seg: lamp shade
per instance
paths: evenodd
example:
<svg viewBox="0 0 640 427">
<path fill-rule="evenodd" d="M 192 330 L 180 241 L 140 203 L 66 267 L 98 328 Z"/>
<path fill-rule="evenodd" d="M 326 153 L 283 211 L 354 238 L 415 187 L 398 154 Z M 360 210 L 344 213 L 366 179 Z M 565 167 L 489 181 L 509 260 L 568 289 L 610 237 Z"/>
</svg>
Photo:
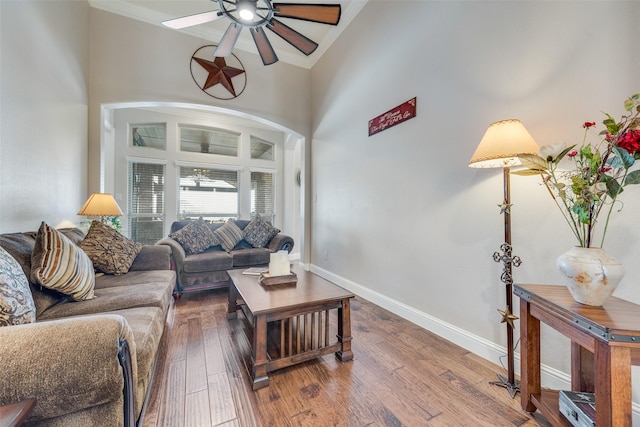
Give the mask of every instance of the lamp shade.
<svg viewBox="0 0 640 427">
<path fill-rule="evenodd" d="M 489 126 L 476 150 L 468 164 L 469 167 L 480 168 L 501 168 L 514 166 L 522 164 L 517 156 L 524 154 L 536 154 L 540 148 L 529 133 L 519 120 L 514 119 L 500 121 L 493 123 Z"/>
<path fill-rule="evenodd" d="M 85 216 L 98 216 L 102 217 L 109 216 L 122 216 L 123 213 L 112 195 L 107 193 L 93 193 L 88 199 L 77 214 Z"/>
</svg>

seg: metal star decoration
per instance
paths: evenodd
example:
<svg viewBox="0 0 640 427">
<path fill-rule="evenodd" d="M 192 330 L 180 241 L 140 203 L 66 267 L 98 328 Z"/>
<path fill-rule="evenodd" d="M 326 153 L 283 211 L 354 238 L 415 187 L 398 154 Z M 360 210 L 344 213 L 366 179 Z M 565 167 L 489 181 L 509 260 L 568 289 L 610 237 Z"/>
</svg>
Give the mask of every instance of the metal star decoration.
<svg viewBox="0 0 640 427">
<path fill-rule="evenodd" d="M 510 213 L 510 209 L 513 204 L 509 204 L 505 202 L 505 203 L 497 205 L 497 206 L 501 208 L 500 213 L 500 214 L 509 213 Z"/>
<path fill-rule="evenodd" d="M 245 70 L 228 66 L 224 58 L 222 57 L 215 57 L 213 62 L 197 57 L 192 58 L 199 64 L 209 73 L 205 83 L 201 89 L 205 90 L 221 83 L 234 97 L 237 96 L 233 85 L 232 78 L 238 75 L 245 73 Z"/>
<path fill-rule="evenodd" d="M 515 315 L 510 312 L 509 308 L 504 309 L 506 310 L 502 310 L 498 309 L 498 311 L 502 316 L 501 324 L 502 323 L 508 323 L 511 328 L 515 330 L 514 320 L 517 320 L 519 317 Z"/>
</svg>

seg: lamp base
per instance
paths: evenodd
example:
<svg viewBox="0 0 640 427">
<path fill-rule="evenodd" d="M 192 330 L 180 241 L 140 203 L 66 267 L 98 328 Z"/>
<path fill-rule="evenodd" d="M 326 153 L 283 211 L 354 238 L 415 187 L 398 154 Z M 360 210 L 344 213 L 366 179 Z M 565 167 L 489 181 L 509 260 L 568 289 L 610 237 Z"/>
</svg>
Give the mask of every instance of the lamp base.
<svg viewBox="0 0 640 427">
<path fill-rule="evenodd" d="M 490 384 L 506 388 L 511 398 L 515 398 L 515 396 L 520 390 L 520 381 L 516 380 L 512 383 L 509 382 L 507 378 L 499 374 L 496 374 L 499 380 L 500 381 L 496 381 L 490 382 Z"/>
</svg>

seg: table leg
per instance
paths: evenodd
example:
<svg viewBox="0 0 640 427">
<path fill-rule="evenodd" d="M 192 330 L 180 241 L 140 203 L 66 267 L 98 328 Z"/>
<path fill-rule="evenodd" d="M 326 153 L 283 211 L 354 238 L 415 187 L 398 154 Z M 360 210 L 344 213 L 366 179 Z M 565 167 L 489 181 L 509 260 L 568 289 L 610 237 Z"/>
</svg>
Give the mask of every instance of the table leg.
<svg viewBox="0 0 640 427">
<path fill-rule="evenodd" d="M 595 389 L 594 386 L 594 354 L 585 349 L 577 343 L 573 342 L 571 344 L 571 390 L 593 393 Z"/>
<path fill-rule="evenodd" d="M 232 282 L 229 287 L 228 311 L 227 315 L 227 319 L 233 319 L 237 318 L 237 304 L 238 292 L 234 284 Z"/>
<path fill-rule="evenodd" d="M 353 353 L 351 350 L 351 342 L 352 338 L 351 334 L 350 311 L 350 298 L 342 300 L 341 307 L 338 308 L 338 331 L 337 338 L 341 345 L 341 349 L 337 352 L 335 354 L 338 359 L 343 362 L 349 361 L 353 359 Z"/>
<path fill-rule="evenodd" d="M 631 353 L 630 348 L 610 346 L 605 342 L 596 340 L 594 359 L 596 370 L 595 378 L 596 418 L 596 426 L 601 427 L 619 427 L 632 425 L 631 396 Z"/>
<path fill-rule="evenodd" d="M 524 410 L 529 412 L 533 412 L 537 409 L 531 399 L 532 394 L 537 395 L 541 395 L 540 351 L 540 320 L 530 315 L 530 303 L 523 299 L 520 300 L 520 328 L 521 350 L 521 381 L 520 385 L 521 405 Z"/>
<path fill-rule="evenodd" d="M 266 316 L 262 315 L 254 317 L 254 327 L 252 351 L 252 363 L 253 391 L 269 385 L 269 378 L 267 374 L 267 364 L 268 360 L 267 355 L 267 327 Z"/>
</svg>

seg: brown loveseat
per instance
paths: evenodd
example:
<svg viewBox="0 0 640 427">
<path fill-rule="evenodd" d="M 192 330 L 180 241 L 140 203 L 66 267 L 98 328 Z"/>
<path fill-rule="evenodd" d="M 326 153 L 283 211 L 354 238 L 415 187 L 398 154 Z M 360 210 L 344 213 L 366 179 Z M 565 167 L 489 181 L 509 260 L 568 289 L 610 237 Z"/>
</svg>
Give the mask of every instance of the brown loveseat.
<svg viewBox="0 0 640 427">
<path fill-rule="evenodd" d="M 293 237 L 283 234 L 258 216 L 252 220 L 233 220 L 226 223 L 205 223 L 210 230 L 218 232 L 232 221 L 239 229 L 241 234 L 226 249 L 216 240 L 212 246 L 203 245 L 207 248 L 198 253 L 186 253 L 184 246 L 172 237 L 165 237 L 155 244 L 170 246 L 177 275 L 177 293 L 181 295 L 182 291 L 209 288 L 227 287 L 230 282 L 226 270 L 268 265 L 270 260 L 270 254 L 279 251 L 284 250 L 290 253 L 294 245 Z M 265 227 L 271 227 L 273 236 L 261 242 L 259 238 L 252 238 L 252 233 L 248 230 L 255 230 L 256 223 L 260 223 Z M 188 225 L 193 225 L 193 221 L 177 221 L 172 224 L 170 236 L 181 230 Z"/>
<path fill-rule="evenodd" d="M 83 301 L 72 301 L 63 295 L 29 283 L 35 304 L 36 322 L 0 327 L 0 359 L 2 366 L 0 378 L 0 406 L 34 397 L 38 401 L 27 419 L 26 426 L 133 426 L 140 420 L 148 393 L 175 284 L 175 272 L 171 271 L 170 250 L 164 246 L 149 245 L 141 248 L 127 273 L 119 275 L 96 275 L 94 298 Z M 31 277 L 32 259 L 36 236 L 35 232 L 0 234 L 0 246 L 17 261 L 27 278 Z M 77 245 L 84 237 L 84 233 L 78 229 L 59 230 Z"/>
</svg>

